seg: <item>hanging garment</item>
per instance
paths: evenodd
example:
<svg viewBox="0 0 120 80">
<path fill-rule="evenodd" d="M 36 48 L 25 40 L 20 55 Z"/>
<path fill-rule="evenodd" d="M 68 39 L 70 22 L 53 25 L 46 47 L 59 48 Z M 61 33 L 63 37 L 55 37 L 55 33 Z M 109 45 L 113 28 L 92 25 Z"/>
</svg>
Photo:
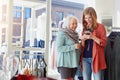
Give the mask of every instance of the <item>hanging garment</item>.
<svg viewBox="0 0 120 80">
<path fill-rule="evenodd" d="M 120 80 L 120 75 L 119 77 L 120 71 L 120 67 L 119 69 L 120 65 L 120 34 L 119 36 L 120 33 L 118 33 L 114 32 L 113 34 L 112 32 L 108 38 L 107 44 L 105 50 L 105 54 L 107 65 L 108 68 L 105 70 L 105 80 Z"/>
<path fill-rule="evenodd" d="M 36 22 L 37 22 L 37 40 L 41 40 L 39 39 L 45 40 L 45 36 L 46 26 L 46 14 L 45 13 L 41 13 L 43 14 L 39 15 Z"/>
<path fill-rule="evenodd" d="M 3 55 L 0 55 L 0 70 L 4 69 L 3 68 Z"/>
<path fill-rule="evenodd" d="M 45 41 L 41 39 L 40 40 L 38 44 L 38 47 L 43 48 L 45 47 Z"/>
<path fill-rule="evenodd" d="M 47 66 L 44 60 L 44 58 L 39 58 L 41 59 L 36 59 L 36 64 L 35 62 L 34 68 L 33 75 L 39 77 L 46 77 L 46 66 Z"/>
<path fill-rule="evenodd" d="M 52 70 L 57 69 L 57 56 L 56 45 L 56 41 L 53 41 L 51 50 L 51 54 L 50 58 L 51 68 L 54 69 Z"/>
</svg>

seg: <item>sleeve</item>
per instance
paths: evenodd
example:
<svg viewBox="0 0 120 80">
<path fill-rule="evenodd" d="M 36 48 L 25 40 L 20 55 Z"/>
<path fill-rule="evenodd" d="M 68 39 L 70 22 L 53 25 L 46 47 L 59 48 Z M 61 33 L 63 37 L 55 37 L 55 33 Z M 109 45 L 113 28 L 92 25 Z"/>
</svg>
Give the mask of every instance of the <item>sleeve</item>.
<svg viewBox="0 0 120 80">
<path fill-rule="evenodd" d="M 99 28 L 102 28 L 98 30 L 100 30 L 99 34 L 100 32 L 100 46 L 105 47 L 107 42 L 106 30 L 105 29 L 104 25 L 100 25 L 102 26 Z"/>
<path fill-rule="evenodd" d="M 65 34 L 66 33 L 60 32 L 59 31 L 56 39 L 56 42 L 57 52 L 67 52 L 75 50 L 75 48 L 74 44 L 69 44 L 71 45 L 66 44 L 66 40 L 67 42 Z"/>
</svg>

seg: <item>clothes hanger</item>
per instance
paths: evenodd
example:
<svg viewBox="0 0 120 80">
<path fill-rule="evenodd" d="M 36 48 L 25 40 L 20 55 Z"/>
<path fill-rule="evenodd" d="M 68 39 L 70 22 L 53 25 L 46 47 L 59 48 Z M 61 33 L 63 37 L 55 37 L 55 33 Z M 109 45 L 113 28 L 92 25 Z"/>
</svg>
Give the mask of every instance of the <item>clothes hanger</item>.
<svg viewBox="0 0 120 80">
<path fill-rule="evenodd" d="M 112 27 L 111 31 L 108 37 L 112 39 L 113 39 L 117 36 L 120 36 L 120 27 Z"/>
</svg>

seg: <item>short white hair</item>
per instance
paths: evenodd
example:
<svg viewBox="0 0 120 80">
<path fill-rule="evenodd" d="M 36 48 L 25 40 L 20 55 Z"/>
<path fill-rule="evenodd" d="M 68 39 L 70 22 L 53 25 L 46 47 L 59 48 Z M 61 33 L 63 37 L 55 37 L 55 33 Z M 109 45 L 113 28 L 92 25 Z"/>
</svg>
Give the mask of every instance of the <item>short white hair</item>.
<svg viewBox="0 0 120 80">
<path fill-rule="evenodd" d="M 69 17 L 65 17 L 67 18 L 65 19 L 62 27 L 64 28 L 68 28 L 70 23 L 71 18 L 72 19 L 75 19 L 77 22 L 78 24 L 78 18 L 75 16 L 67 16 Z"/>
</svg>

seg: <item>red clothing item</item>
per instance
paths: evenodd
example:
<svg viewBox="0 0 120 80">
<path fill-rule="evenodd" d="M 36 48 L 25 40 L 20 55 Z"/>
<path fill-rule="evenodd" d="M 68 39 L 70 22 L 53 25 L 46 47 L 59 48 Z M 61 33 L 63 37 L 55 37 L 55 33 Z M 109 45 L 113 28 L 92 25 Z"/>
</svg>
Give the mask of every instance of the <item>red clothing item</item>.
<svg viewBox="0 0 120 80">
<path fill-rule="evenodd" d="M 34 76 L 22 75 L 19 74 L 17 78 L 17 80 L 35 80 L 35 77 Z"/>
<path fill-rule="evenodd" d="M 98 38 L 100 39 L 100 44 L 97 44 L 94 40 L 93 45 L 93 49 L 92 52 L 93 50 L 92 55 L 92 63 L 94 72 L 96 73 L 101 70 L 107 68 L 105 58 L 104 51 L 105 45 L 106 47 L 107 40 L 106 31 L 104 25 L 98 23 L 98 25 L 96 29 L 94 30 L 92 34 Z M 82 53 L 82 55 L 81 58 L 82 56 L 81 60 L 83 57 L 83 50 Z M 83 49 L 84 51 L 84 46 Z"/>
<path fill-rule="evenodd" d="M 47 78 L 37 77 L 33 76 L 23 75 L 19 74 L 17 78 L 17 80 L 55 80 L 57 79 Z"/>
</svg>

